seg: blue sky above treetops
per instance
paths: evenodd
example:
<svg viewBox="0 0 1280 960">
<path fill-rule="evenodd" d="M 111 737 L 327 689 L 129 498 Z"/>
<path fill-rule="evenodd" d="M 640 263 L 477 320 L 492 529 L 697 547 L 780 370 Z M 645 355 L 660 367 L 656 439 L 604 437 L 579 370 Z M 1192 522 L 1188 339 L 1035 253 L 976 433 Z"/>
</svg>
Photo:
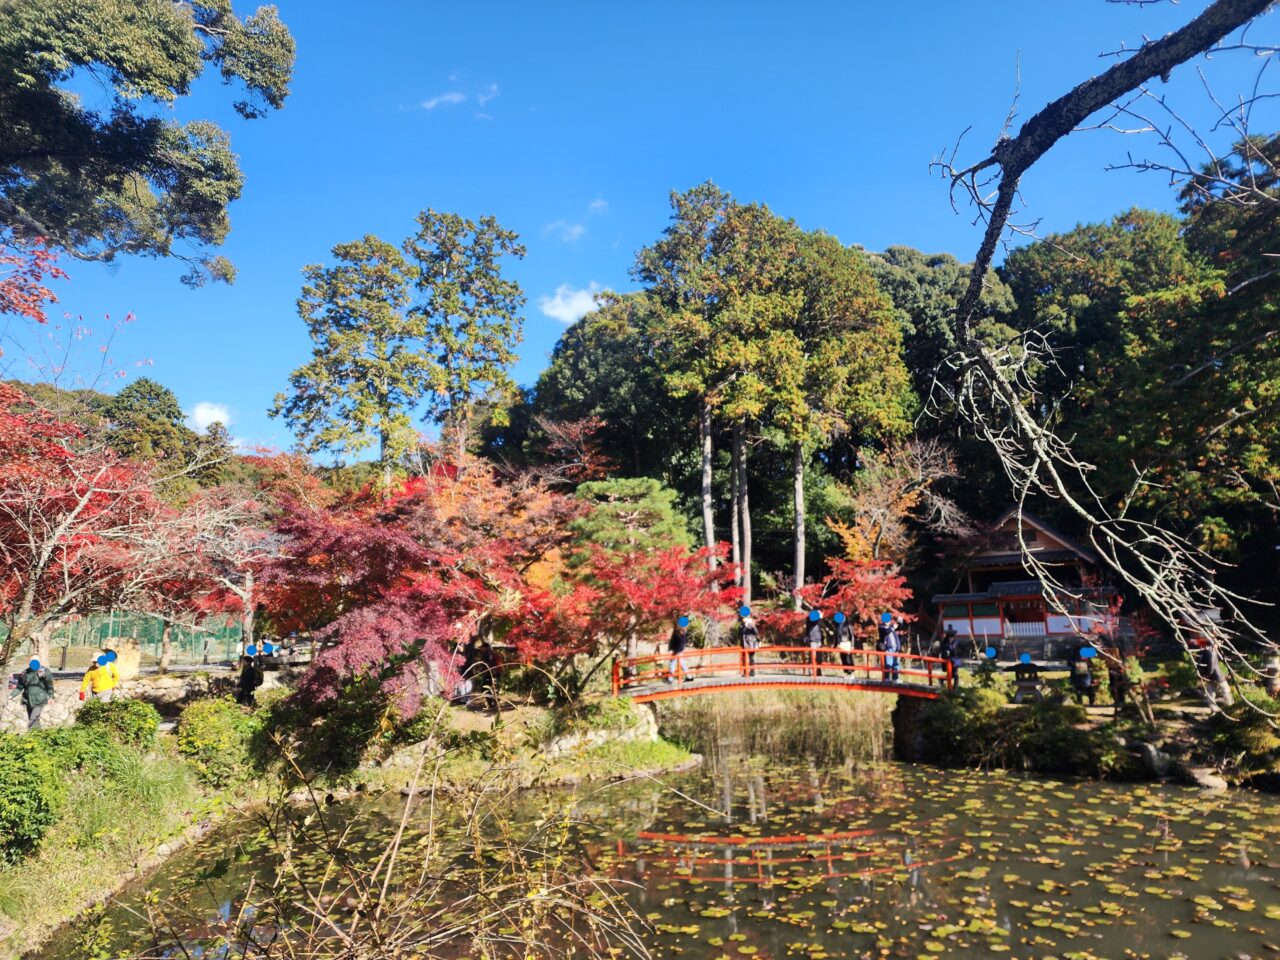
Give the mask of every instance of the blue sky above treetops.
<svg viewBox="0 0 1280 960">
<path fill-rule="evenodd" d="M 521 235 L 529 256 L 509 268 L 528 296 L 517 381 L 532 384 L 565 326 L 587 309 L 596 289 L 629 289 L 634 252 L 660 234 L 668 215 L 667 192 L 711 179 L 743 201 L 764 201 L 778 213 L 876 251 L 896 243 L 971 259 L 981 233 L 968 209 L 952 212 L 945 184 L 928 167 L 970 125 L 958 159 L 979 160 L 998 134 L 1020 80 L 1019 121 L 1114 61 L 1099 54 L 1161 35 L 1194 17 L 1201 4 L 1125 5 L 1093 0 L 995 0 L 885 4 L 864 2 L 442 3 L 376 0 L 355 7 L 332 0 L 277 0 L 299 47 L 295 81 L 285 109 L 260 121 L 242 122 L 229 109 L 233 95 L 210 76 L 175 111 L 179 119 L 210 117 L 228 128 L 246 176 L 245 196 L 231 207 L 233 232 L 222 250 L 239 268 L 236 284 L 191 290 L 181 285 L 182 263 L 125 259 L 108 266 L 68 261 L 51 329 L 30 331 L 14 321 L 6 325 L 5 374 L 27 379 L 37 376 L 22 355 L 58 357 L 70 322 L 93 331 L 77 344 L 70 364 L 81 379 L 96 380 L 101 347 L 127 312 L 136 317 L 114 334 L 102 388 L 113 391 L 136 376 L 150 376 L 173 388 L 197 425 L 223 417 L 238 438 L 287 449 L 294 441 L 285 425 L 266 416 L 272 398 L 311 351 L 295 308 L 304 264 L 326 260 L 330 246 L 371 232 L 397 243 L 410 232 L 416 211 L 429 207 L 477 218 L 488 213 Z M 1107 218 L 1133 204 L 1171 210 L 1177 202 L 1165 176 L 1104 169 L 1131 151 L 1152 154 L 1154 144 L 1114 132 L 1083 132 L 1058 145 L 1024 182 L 1028 212 L 1046 232 Z M 1236 54 L 1205 65 L 1214 90 L 1230 96 L 1251 84 L 1258 64 Z M 1192 63 L 1165 87 L 1190 117 L 1204 122 L 1213 111 Z"/>
</svg>

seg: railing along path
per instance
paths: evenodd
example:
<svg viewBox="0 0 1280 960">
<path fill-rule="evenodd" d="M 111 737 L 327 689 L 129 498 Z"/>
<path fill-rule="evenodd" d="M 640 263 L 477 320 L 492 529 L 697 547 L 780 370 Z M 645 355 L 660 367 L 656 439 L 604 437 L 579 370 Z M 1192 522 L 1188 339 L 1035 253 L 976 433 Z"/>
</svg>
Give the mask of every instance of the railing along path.
<svg viewBox="0 0 1280 960">
<path fill-rule="evenodd" d="M 950 686 L 953 668 L 950 660 L 916 654 L 860 649 L 844 652 L 832 647 L 813 648 L 806 646 L 762 646 L 753 650 L 731 647 L 689 649 L 678 655 L 663 653 L 613 660 L 612 686 L 614 695 L 626 695 L 639 702 L 728 690 L 791 687 L 831 687 L 882 692 L 933 699 Z"/>
</svg>

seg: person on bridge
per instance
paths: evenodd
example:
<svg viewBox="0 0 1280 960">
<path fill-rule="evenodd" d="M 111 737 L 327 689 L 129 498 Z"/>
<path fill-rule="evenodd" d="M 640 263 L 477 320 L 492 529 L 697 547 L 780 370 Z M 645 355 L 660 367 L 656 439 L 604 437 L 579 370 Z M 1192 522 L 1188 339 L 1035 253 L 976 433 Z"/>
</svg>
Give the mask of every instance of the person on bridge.
<svg viewBox="0 0 1280 960">
<path fill-rule="evenodd" d="M 899 625 L 897 620 L 891 618 L 886 624 L 882 642 L 885 655 L 882 674 L 885 681 L 898 682 L 900 678 L 899 671 L 899 654 L 901 650 L 901 640 L 899 634 Z"/>
<path fill-rule="evenodd" d="M 688 645 L 688 617 L 681 617 L 669 638 L 667 649 L 670 655 L 668 683 L 673 683 L 684 680 L 680 668 L 680 657 Z"/>
<path fill-rule="evenodd" d="M 956 628 L 952 625 L 948 625 L 942 635 L 940 642 L 940 657 L 950 662 L 951 666 L 951 674 L 950 681 L 951 689 L 958 689 L 961 661 Z"/>
<path fill-rule="evenodd" d="M 821 613 L 817 609 L 809 612 L 808 625 L 805 636 L 805 644 L 813 651 L 821 651 L 824 644 L 824 638 L 821 620 Z M 819 652 L 811 653 L 813 663 L 818 664 L 822 662 L 824 656 Z M 823 672 L 815 667 L 814 676 L 821 676 Z"/>
<path fill-rule="evenodd" d="M 749 667 L 743 675 L 754 676 L 755 652 L 760 647 L 760 641 L 758 628 L 749 607 L 743 606 L 740 610 L 739 636 L 740 644 L 745 653 L 745 658 Z"/>
<path fill-rule="evenodd" d="M 843 612 L 836 612 L 833 618 L 836 625 L 834 638 L 836 647 L 840 651 L 839 655 L 844 675 L 848 676 L 854 664 L 854 641 L 852 628 Z"/>
</svg>

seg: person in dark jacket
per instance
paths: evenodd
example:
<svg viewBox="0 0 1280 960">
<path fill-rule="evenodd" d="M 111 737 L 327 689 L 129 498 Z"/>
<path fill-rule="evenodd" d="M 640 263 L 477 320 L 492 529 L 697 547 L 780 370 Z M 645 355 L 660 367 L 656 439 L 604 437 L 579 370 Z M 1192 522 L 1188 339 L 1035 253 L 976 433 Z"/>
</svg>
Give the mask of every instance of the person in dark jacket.
<svg viewBox="0 0 1280 960">
<path fill-rule="evenodd" d="M 754 676 L 755 652 L 760 647 L 760 640 L 757 624 L 752 616 L 749 608 L 744 606 L 740 611 L 739 636 L 740 644 L 745 653 L 746 662 L 749 666 L 744 675 Z"/>
<path fill-rule="evenodd" d="M 264 678 L 264 673 L 253 657 L 245 655 L 240 658 L 240 672 L 237 682 L 236 702 L 244 706 L 253 708 L 256 704 L 255 693 L 257 688 L 262 685 Z"/>
<path fill-rule="evenodd" d="M 957 632 L 953 625 L 948 625 L 942 635 L 940 642 L 940 657 L 950 662 L 951 666 L 951 689 L 958 689 L 961 661 Z"/>
<path fill-rule="evenodd" d="M 901 650 L 901 641 L 898 631 L 898 624 L 896 620 L 890 619 L 885 625 L 882 641 L 885 654 L 882 675 L 885 681 L 899 682 L 900 677 L 899 654 Z"/>
<path fill-rule="evenodd" d="M 811 651 L 821 651 L 824 644 L 824 637 L 820 611 L 814 610 L 810 612 L 804 639 L 805 645 L 809 647 Z M 823 656 L 821 652 L 816 652 L 811 655 L 811 662 L 818 664 L 823 663 Z M 821 670 L 815 668 L 814 676 L 822 676 Z"/>
<path fill-rule="evenodd" d="M 668 682 L 673 683 L 683 679 L 680 668 L 680 657 L 688 645 L 688 618 L 682 616 L 673 630 L 668 642 L 667 649 L 670 656 Z"/>
<path fill-rule="evenodd" d="M 1116 646 L 1106 653 L 1106 659 L 1108 678 L 1108 686 L 1112 697 L 1115 710 L 1115 716 L 1119 716 L 1127 704 L 1131 688 L 1126 662 L 1125 645 L 1123 639 L 1117 638 Z"/>
<path fill-rule="evenodd" d="M 1069 650 L 1067 660 L 1071 684 L 1076 697 L 1077 702 L 1082 704 L 1086 698 L 1091 706 L 1096 702 L 1096 691 L 1088 659 L 1084 654 L 1086 649 L 1093 649 L 1090 643 L 1081 637 Z"/>
<path fill-rule="evenodd" d="M 36 659 L 32 659 L 27 668 L 18 678 L 17 687 L 20 692 L 22 703 L 26 709 L 28 720 L 27 729 L 31 730 L 40 728 L 40 718 L 44 708 L 53 697 L 55 689 L 53 680 L 47 669 Z"/>
<path fill-rule="evenodd" d="M 836 647 L 839 651 L 840 660 L 844 675 L 848 677 L 854 664 L 854 639 L 852 627 L 843 612 L 837 612 L 833 618 L 836 625 L 834 638 Z"/>
</svg>

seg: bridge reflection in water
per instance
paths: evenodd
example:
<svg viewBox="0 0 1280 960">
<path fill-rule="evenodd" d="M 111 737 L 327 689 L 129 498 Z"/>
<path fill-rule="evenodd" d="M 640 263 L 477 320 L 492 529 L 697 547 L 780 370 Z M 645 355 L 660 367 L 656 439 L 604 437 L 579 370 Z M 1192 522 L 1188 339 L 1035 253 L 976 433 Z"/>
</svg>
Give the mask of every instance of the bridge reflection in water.
<svg viewBox="0 0 1280 960">
<path fill-rule="evenodd" d="M 614 660 L 612 682 L 614 695 L 626 695 L 639 702 L 724 691 L 788 687 L 829 688 L 863 690 L 934 699 L 951 685 L 953 668 L 950 660 L 922 655 L 871 650 L 840 651 L 836 649 L 789 646 L 764 646 L 751 650 L 735 647 L 689 649 L 677 656 L 663 653 Z"/>
<path fill-rule="evenodd" d="M 929 881 L 931 868 L 973 855 L 973 844 L 951 833 L 960 824 L 950 815 L 932 819 L 915 818 L 910 809 L 894 810 L 899 799 L 888 782 L 884 794 L 877 795 L 873 773 L 857 792 L 835 799 L 823 795 L 832 784 L 828 775 L 811 766 L 809 777 L 779 779 L 716 762 L 713 777 L 724 796 L 712 807 L 678 805 L 682 813 L 618 841 L 605 861 L 611 878 L 626 885 L 637 908 L 662 931 L 675 933 L 717 917 L 725 934 L 752 926 L 751 917 L 769 916 L 780 925 L 775 928 L 754 927 L 753 939 L 769 928 L 782 937 L 782 930 L 803 926 L 871 934 L 900 907 L 922 908 L 936 900 Z"/>
</svg>

